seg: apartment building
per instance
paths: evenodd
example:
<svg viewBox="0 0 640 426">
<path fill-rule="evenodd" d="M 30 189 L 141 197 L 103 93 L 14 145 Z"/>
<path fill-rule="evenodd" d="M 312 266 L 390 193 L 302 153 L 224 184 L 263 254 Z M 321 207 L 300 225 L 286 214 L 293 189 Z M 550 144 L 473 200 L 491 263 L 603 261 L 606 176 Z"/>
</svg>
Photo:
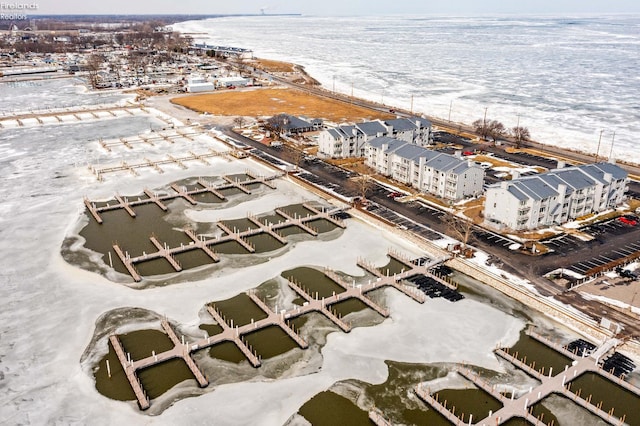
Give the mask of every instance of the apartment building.
<svg viewBox="0 0 640 426">
<path fill-rule="evenodd" d="M 383 121 L 379 120 L 348 125 L 342 125 L 332 129 L 328 129 L 320 133 L 318 139 L 319 153 L 329 158 L 363 157 L 365 153 L 365 144 L 374 138 L 386 136 L 422 146 L 429 144 L 431 133 L 431 122 L 423 118 L 415 117 L 410 119 L 402 118 Z"/>
<path fill-rule="evenodd" d="M 371 140 L 365 144 L 365 163 L 380 173 L 390 177 L 397 181 L 413 187 L 423 192 L 432 194 L 444 199 L 455 201 L 468 197 L 480 195 L 483 188 L 484 170 L 474 162 L 470 160 L 463 159 L 460 154 L 452 155 L 437 152 L 418 145 L 394 138 L 383 136 Z"/>
<path fill-rule="evenodd" d="M 627 189 L 628 175 L 623 169 L 612 163 L 603 162 L 579 166 L 565 167 L 560 163 L 559 168 L 539 175 L 519 178 L 492 185 L 487 188 L 484 214 L 486 223 L 498 229 L 527 230 L 562 224 L 588 214 L 602 212 L 616 207 L 624 202 Z"/>
</svg>

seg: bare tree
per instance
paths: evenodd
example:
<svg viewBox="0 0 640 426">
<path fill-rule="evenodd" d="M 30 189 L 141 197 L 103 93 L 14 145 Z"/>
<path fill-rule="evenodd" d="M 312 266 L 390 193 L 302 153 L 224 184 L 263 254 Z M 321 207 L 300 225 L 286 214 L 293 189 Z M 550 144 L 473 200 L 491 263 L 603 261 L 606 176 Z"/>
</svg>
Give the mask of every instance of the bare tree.
<svg viewBox="0 0 640 426">
<path fill-rule="evenodd" d="M 515 140 L 516 142 L 516 148 L 520 148 L 521 145 L 523 141 L 528 141 L 530 138 L 530 133 L 528 129 L 529 128 L 518 126 L 512 128 L 510 133 Z"/>
<path fill-rule="evenodd" d="M 492 139 L 495 144 L 497 139 L 505 135 L 506 131 L 505 127 L 502 123 L 495 120 L 487 120 L 483 118 L 477 120 L 472 123 L 476 133 L 484 140 Z"/>
<path fill-rule="evenodd" d="M 92 54 L 87 60 L 87 69 L 88 73 L 89 81 L 93 89 L 97 89 L 98 85 L 98 72 L 101 68 L 102 64 L 106 61 L 103 55 L 96 54 Z"/>
<path fill-rule="evenodd" d="M 288 118 L 283 114 L 278 114 L 268 119 L 263 127 L 267 130 L 272 134 L 272 139 L 276 140 L 279 139 L 281 134 L 286 130 L 286 126 L 288 123 Z"/>
<path fill-rule="evenodd" d="M 466 250 L 468 244 L 472 236 L 474 224 L 471 220 L 467 220 L 459 217 L 453 214 L 445 214 L 443 217 L 443 221 L 446 225 L 448 230 L 453 234 L 453 237 L 462 243 L 462 247 L 463 251 Z"/>
<path fill-rule="evenodd" d="M 234 126 L 235 125 L 237 126 L 235 127 L 241 128 L 244 126 L 245 122 L 245 118 L 242 116 L 238 116 L 233 119 Z"/>
<path fill-rule="evenodd" d="M 366 200 L 367 196 L 373 188 L 374 182 L 370 175 L 361 175 L 354 179 L 358 191 L 359 197 L 360 195 L 362 201 Z"/>
<path fill-rule="evenodd" d="M 490 136 L 494 143 L 495 143 L 497 139 L 504 136 L 506 132 L 506 128 L 505 127 L 502 123 L 495 120 L 491 120 L 487 125 L 488 129 L 488 136 Z"/>
<path fill-rule="evenodd" d="M 487 123 L 487 121 L 483 119 L 478 119 L 472 123 L 472 127 L 473 126 L 475 131 L 480 137 L 480 138 L 485 140 L 488 138 L 489 134 Z"/>
</svg>

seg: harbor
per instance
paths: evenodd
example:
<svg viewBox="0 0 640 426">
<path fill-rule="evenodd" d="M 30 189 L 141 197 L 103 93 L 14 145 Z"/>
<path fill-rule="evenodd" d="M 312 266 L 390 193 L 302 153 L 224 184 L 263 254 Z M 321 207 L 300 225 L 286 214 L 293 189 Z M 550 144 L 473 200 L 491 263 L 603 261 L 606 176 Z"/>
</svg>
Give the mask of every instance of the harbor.
<svg viewBox="0 0 640 426">
<path fill-rule="evenodd" d="M 494 398 L 501 406 L 499 410 L 491 411 L 484 417 L 474 418 L 472 414 L 465 417 L 464 407 L 458 407 L 458 415 L 455 406 L 447 405 L 447 401 L 439 400 L 438 396 L 431 393 L 429 389 L 420 384 L 414 390 L 417 396 L 436 410 L 452 424 L 457 425 L 475 424 L 484 425 L 505 424 L 515 418 L 523 418 L 533 425 L 546 424 L 541 417 L 533 415 L 533 407 L 553 393 L 562 395 L 612 425 L 622 425 L 629 419 L 631 424 L 635 424 L 637 419 L 631 418 L 637 415 L 636 410 L 631 408 L 640 401 L 640 388 L 632 385 L 606 371 L 598 364 L 601 358 L 613 351 L 621 342 L 614 339 L 606 342 L 589 355 L 579 356 L 545 338 L 530 329 L 526 334 L 567 357 L 571 362 L 564 365 L 564 368 L 554 372 L 553 368 L 539 365 L 540 369 L 536 369 L 535 362 L 527 364 L 527 357 L 514 353 L 507 348 L 497 348 L 495 354 L 509 362 L 540 382 L 539 386 L 530 388 L 528 392 L 516 397 L 513 391 L 509 397 L 498 391 L 496 385 L 489 384 L 472 371 L 464 366 L 456 369 L 457 373 Z M 589 372 L 594 373 L 607 380 L 610 386 L 618 386 L 635 395 L 635 402 L 627 405 L 627 412 L 615 414 L 615 409 L 603 410 L 603 401 L 596 402 L 591 395 L 585 395 L 574 386 L 572 391 L 572 382 Z"/>
<path fill-rule="evenodd" d="M 151 403 L 137 374 L 138 371 L 178 358 L 184 361 L 200 387 L 208 387 L 209 381 L 193 360 L 190 354 L 227 342 L 234 344 L 243 354 L 248 362 L 255 368 L 261 367 L 261 356 L 246 342 L 246 336 L 264 329 L 274 326 L 279 328 L 302 349 L 306 349 L 309 345 L 292 326 L 292 321 L 299 317 L 313 313 L 320 313 L 333 323 L 338 329 L 346 333 L 351 332 L 352 326 L 342 320 L 341 316 L 332 309 L 333 305 L 353 299 L 358 300 L 383 317 L 388 317 L 391 313 L 368 298 L 367 293 L 388 287 L 393 288 L 418 303 L 425 303 L 426 297 L 414 287 L 402 283 L 404 279 L 411 276 L 427 273 L 436 263 L 416 265 L 403 255 L 395 251 L 389 251 L 389 257 L 405 263 L 406 271 L 389 275 L 383 275 L 368 262 L 362 260 L 357 264 L 371 273 L 376 278 L 364 284 L 349 283 L 333 271 L 326 268 L 322 273 L 342 290 L 327 297 L 320 297 L 316 291 L 314 295 L 306 290 L 304 284 L 288 279 L 288 286 L 303 299 L 304 303 L 290 309 L 273 310 L 252 291 L 247 292 L 248 297 L 264 314 L 263 318 L 243 324 L 234 323 L 234 319 L 228 319 L 212 304 L 206 305 L 206 310 L 211 317 L 221 328 L 218 333 L 197 340 L 179 339 L 166 318 L 161 321 L 161 328 L 170 339 L 174 347 L 165 351 L 153 352 L 150 356 L 134 360 L 120 342 L 116 334 L 109 335 L 109 341 L 116 354 L 141 410 L 149 409 Z"/>
</svg>

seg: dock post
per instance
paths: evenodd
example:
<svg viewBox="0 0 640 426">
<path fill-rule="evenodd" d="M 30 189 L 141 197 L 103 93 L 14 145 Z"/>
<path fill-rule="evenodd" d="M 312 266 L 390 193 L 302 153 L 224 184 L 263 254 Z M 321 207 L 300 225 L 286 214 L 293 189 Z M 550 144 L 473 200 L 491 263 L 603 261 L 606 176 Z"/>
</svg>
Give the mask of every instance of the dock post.
<svg viewBox="0 0 640 426">
<path fill-rule="evenodd" d="M 106 362 L 106 366 L 109 379 L 110 377 L 111 379 L 111 372 L 109 360 L 107 358 Z"/>
</svg>

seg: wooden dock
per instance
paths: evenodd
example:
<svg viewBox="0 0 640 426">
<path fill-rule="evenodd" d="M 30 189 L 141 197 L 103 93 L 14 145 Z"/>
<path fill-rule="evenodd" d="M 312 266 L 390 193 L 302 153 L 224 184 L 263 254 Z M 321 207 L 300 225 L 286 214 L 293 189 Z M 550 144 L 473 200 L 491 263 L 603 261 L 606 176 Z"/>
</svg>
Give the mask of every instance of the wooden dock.
<svg viewBox="0 0 640 426">
<path fill-rule="evenodd" d="M 163 159 L 150 160 L 145 158 L 146 161 L 130 164 L 123 161 L 120 165 L 103 167 L 99 168 L 89 164 L 89 168 L 99 181 L 102 181 L 104 174 L 120 172 L 128 172 L 137 176 L 138 174 L 137 170 L 141 169 L 152 168 L 162 173 L 162 168 L 159 166 L 169 164 L 176 165 L 184 169 L 189 167 L 184 163 L 196 161 L 202 162 L 205 158 L 222 157 L 227 153 L 211 150 L 197 154 L 190 151 L 190 154 L 176 157 L 169 154 Z"/>
<path fill-rule="evenodd" d="M 368 412 L 368 415 L 370 420 L 374 425 L 379 426 L 393 426 L 393 425 L 390 421 L 386 419 L 383 413 L 379 410 L 375 408 L 374 408 Z"/>
<path fill-rule="evenodd" d="M 146 197 L 144 198 L 139 196 L 135 199 L 124 198 L 117 194 L 114 197 L 114 201 L 109 201 L 103 206 L 97 207 L 95 202 L 91 202 L 85 196 L 84 203 L 91 214 L 98 223 L 103 223 L 103 219 L 99 216 L 101 212 L 121 209 L 125 209 L 133 218 L 135 214 L 133 207 L 152 203 L 155 204 L 164 211 L 168 210 L 164 202 L 173 200 L 178 198 L 182 198 L 193 205 L 198 204 L 192 197 L 196 195 L 209 192 L 222 200 L 226 199 L 220 192 L 221 190 L 249 184 L 262 184 L 268 187 L 273 187 L 270 181 L 283 175 L 273 175 L 271 176 L 251 176 L 251 179 L 240 184 L 227 182 L 218 184 L 214 184 L 204 181 L 201 177 L 197 182 L 198 186 L 190 190 L 175 184 L 169 186 L 175 192 L 159 195 L 145 188 L 143 191 Z"/>
<path fill-rule="evenodd" d="M 338 326 L 343 332 L 349 332 L 352 328 L 331 310 L 331 305 L 349 299 L 356 298 L 383 316 L 388 316 L 390 312 L 378 306 L 366 296 L 368 292 L 388 286 L 404 290 L 405 294 L 412 295 L 415 290 L 398 283 L 399 277 L 386 277 L 361 285 L 351 285 L 341 278 L 334 272 L 327 269 L 324 274 L 345 290 L 324 298 L 314 297 L 302 288 L 302 286 L 290 280 L 288 285 L 306 301 L 303 305 L 276 312 L 271 309 L 251 291 L 247 293 L 250 299 L 266 314 L 265 318 L 242 325 L 234 325 L 232 321 L 228 322 L 222 314 L 212 305 L 207 305 L 206 310 L 223 329 L 220 333 L 190 342 L 185 340 L 180 340 L 166 319 L 161 321 L 161 326 L 174 345 L 172 349 L 159 353 L 153 353 L 148 357 L 134 361 L 127 358 L 117 336 L 111 335 L 110 339 L 135 394 L 141 409 L 147 409 L 150 403 L 137 376 L 136 371 L 176 358 L 184 360 L 200 387 L 208 386 L 208 381 L 190 355 L 195 352 L 225 342 L 231 342 L 238 347 L 253 367 L 257 368 L 261 366 L 261 360 L 257 353 L 246 342 L 242 337 L 273 325 L 279 327 L 302 349 L 306 349 L 309 345 L 293 328 L 288 322 L 292 319 L 308 313 L 317 312 L 323 314 Z M 155 244 L 167 253 L 171 250 L 156 240 Z M 192 231 L 190 234 L 193 240 L 203 242 Z M 388 425 L 383 420 L 384 416 L 379 416 L 380 425 Z M 424 302 L 424 299 L 413 297 L 416 301 Z"/>
<path fill-rule="evenodd" d="M 134 281 L 139 282 L 142 278 L 135 268 L 136 264 L 163 258 L 169 262 L 176 272 L 181 272 L 182 268 L 175 256 L 179 254 L 197 250 L 203 250 L 213 262 L 217 262 L 221 259 L 212 247 L 219 244 L 234 241 L 239 244 L 250 253 L 255 253 L 255 247 L 246 239 L 252 236 L 266 233 L 270 235 L 281 243 L 286 244 L 286 239 L 276 232 L 279 229 L 298 224 L 300 219 L 287 219 L 277 224 L 265 224 L 254 218 L 248 218 L 255 226 L 243 231 L 236 229 L 231 229 L 222 222 L 215 223 L 225 234 L 221 236 L 211 237 L 199 236 L 189 229 L 184 230 L 185 234 L 191 239 L 190 243 L 170 248 L 166 243 L 161 243 L 155 236 L 150 237 L 152 244 L 156 247 L 156 251 L 151 253 L 144 252 L 140 255 L 132 257 L 117 244 L 112 246 Z M 409 294 L 404 287 L 393 283 L 399 290 Z M 157 197 L 153 199 L 147 199 L 146 202 L 154 202 L 165 198 Z M 304 220 L 315 220 L 316 215 L 310 215 Z M 100 215 L 92 207 L 92 214 Z M 331 212 L 336 212 L 341 210 L 332 208 Z M 412 292 L 410 297 L 417 298 Z M 364 301 L 370 307 L 370 301 Z M 322 216 L 328 213 L 322 212 Z"/>
<path fill-rule="evenodd" d="M 528 330 L 528 334 L 557 350 L 572 359 L 573 363 L 554 375 L 552 371 L 545 374 L 544 369 L 538 370 L 526 363 L 526 359 L 520 359 L 517 354 L 512 354 L 506 349 L 496 349 L 495 354 L 508 361 L 532 377 L 538 380 L 541 384 L 516 398 L 512 393 L 511 398 L 507 398 L 486 382 L 479 378 L 476 374 L 465 368 L 457 369 L 458 373 L 495 398 L 502 404 L 502 408 L 482 419 L 478 419 L 476 425 L 500 425 L 515 417 L 521 417 L 533 424 L 537 424 L 541 421 L 531 414 L 532 406 L 554 393 L 560 394 L 573 401 L 607 422 L 616 425 L 624 423 L 624 418 L 615 417 L 613 411 L 607 412 L 601 409 L 602 403 L 595 405 L 591 402 L 591 395 L 587 398 L 581 398 L 580 392 L 571 391 L 571 382 L 586 372 L 592 372 L 600 375 L 640 396 L 640 389 L 628 383 L 613 375 L 609 375 L 599 367 L 596 356 L 579 357 L 547 339 Z M 419 385 L 415 390 L 416 395 L 439 412 L 454 424 L 466 424 L 460 419 L 443 404 L 431 395 Z M 603 346 L 605 350 L 610 346 L 610 342 L 606 342 Z"/>
<path fill-rule="evenodd" d="M 150 404 L 149 399 L 146 395 L 132 365 L 128 360 L 125 354 L 119 339 L 116 335 L 111 335 L 109 339 L 119 360 L 122 367 L 136 397 L 140 409 L 145 410 L 149 408 Z"/>
</svg>

